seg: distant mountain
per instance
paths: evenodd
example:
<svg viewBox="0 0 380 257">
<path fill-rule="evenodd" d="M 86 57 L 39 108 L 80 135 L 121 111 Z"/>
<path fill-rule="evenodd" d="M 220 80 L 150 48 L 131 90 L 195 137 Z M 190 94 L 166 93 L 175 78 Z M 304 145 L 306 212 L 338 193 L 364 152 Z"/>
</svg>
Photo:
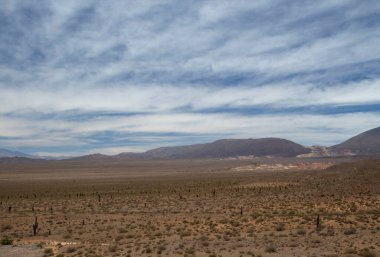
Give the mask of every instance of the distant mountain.
<svg viewBox="0 0 380 257">
<path fill-rule="evenodd" d="M 261 139 L 224 139 L 209 143 L 184 146 L 166 147 L 157 148 L 146 152 L 142 154 L 145 158 L 168 159 L 191 158 L 221 158 L 243 156 L 264 156 L 287 157 L 294 157 L 301 154 L 305 154 L 310 152 L 310 150 L 300 145 L 288 140 L 276 138 L 263 138 Z"/>
<path fill-rule="evenodd" d="M 211 158 L 224 158 L 246 156 L 254 156 L 261 157 L 265 156 L 282 157 L 295 157 L 298 155 L 310 153 L 310 150 L 300 145 L 288 140 L 276 138 L 263 138 L 261 139 L 224 139 L 209 143 L 182 146 L 164 147 L 154 149 L 141 153 L 135 153 L 131 152 L 110 156 L 99 154 L 94 154 L 69 159 L 76 161 L 82 160 L 87 161 L 117 161 L 143 159 L 188 159 Z"/>
<path fill-rule="evenodd" d="M 380 127 L 379 127 L 364 132 L 358 135 L 353 137 L 342 143 L 331 147 L 329 149 L 339 155 L 380 155 Z"/>
<path fill-rule="evenodd" d="M 88 161 L 97 160 L 106 160 L 110 158 L 111 157 L 113 156 L 111 156 L 105 155 L 97 153 L 98 154 L 92 154 L 81 156 L 69 158 L 65 158 L 71 160 L 90 160 Z"/>
<path fill-rule="evenodd" d="M 0 149 L 0 158 L 11 157 L 18 157 L 31 158 L 35 158 L 34 156 L 30 155 L 20 152 L 16 151 L 12 151 L 5 149 Z"/>
<path fill-rule="evenodd" d="M 63 159 L 75 161 L 87 161 L 91 162 L 136 160 L 143 159 L 188 159 L 211 158 L 229 158 L 250 156 L 259 157 L 335 157 L 346 156 L 367 156 L 376 155 L 380 156 L 380 127 L 378 127 L 355 136 L 342 143 L 330 147 L 318 146 L 312 146 L 306 147 L 285 139 L 277 138 L 243 139 L 223 139 L 210 143 L 168 147 L 162 147 L 154 149 L 141 153 L 128 152 L 112 156 L 97 154 L 88 155 L 70 158 L 51 158 L 28 155 L 23 153 L 0 149 L 0 158 L 4 159 L 7 157 L 15 160 L 7 160 L 11 162 L 16 162 L 26 158 L 33 159 L 58 160 Z"/>
</svg>

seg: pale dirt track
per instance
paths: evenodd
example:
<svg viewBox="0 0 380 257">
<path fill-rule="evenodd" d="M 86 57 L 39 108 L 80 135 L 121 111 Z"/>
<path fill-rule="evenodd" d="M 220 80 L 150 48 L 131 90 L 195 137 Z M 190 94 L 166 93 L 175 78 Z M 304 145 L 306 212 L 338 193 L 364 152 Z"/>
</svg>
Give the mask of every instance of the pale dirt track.
<svg viewBox="0 0 380 257">
<path fill-rule="evenodd" d="M 37 247 L 38 246 L 29 245 L 31 246 L 15 246 L 17 247 L 11 246 L 0 246 L 0 257 L 42 257 L 43 253 L 42 249 Z"/>
</svg>

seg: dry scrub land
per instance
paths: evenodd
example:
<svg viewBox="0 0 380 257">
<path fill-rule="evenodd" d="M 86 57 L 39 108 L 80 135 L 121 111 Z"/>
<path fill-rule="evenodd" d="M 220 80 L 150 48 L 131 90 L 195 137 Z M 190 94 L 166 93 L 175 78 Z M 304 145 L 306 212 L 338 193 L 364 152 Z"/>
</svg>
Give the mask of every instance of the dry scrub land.
<svg viewBox="0 0 380 257">
<path fill-rule="evenodd" d="M 11 249 L 21 256 L 274 256 L 380 256 L 380 161 L 360 161 L 329 167 L 332 163 L 326 160 L 257 159 L 253 160 L 142 161 L 133 161 L 116 163 L 63 161 L 59 162 L 7 163 L 0 164 L 0 237 L 5 244 L 8 237 L 18 247 L 0 246 L 0 256 L 11 256 Z M 36 215 L 38 219 L 37 236 L 32 235 Z"/>
</svg>

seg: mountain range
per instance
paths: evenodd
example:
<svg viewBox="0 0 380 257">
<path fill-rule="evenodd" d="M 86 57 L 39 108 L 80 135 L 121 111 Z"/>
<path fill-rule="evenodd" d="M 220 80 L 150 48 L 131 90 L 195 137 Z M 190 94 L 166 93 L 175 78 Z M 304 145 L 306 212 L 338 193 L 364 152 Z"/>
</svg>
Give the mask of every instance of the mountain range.
<svg viewBox="0 0 380 257">
<path fill-rule="evenodd" d="M 0 158 L 9 157 L 19 157 L 30 158 L 34 158 L 34 156 L 30 155 L 20 152 L 16 151 L 12 151 L 5 149 L 0 149 Z"/>
<path fill-rule="evenodd" d="M 362 133 L 347 140 L 342 143 L 330 147 L 316 146 L 304 146 L 285 139 L 277 138 L 243 139 L 223 139 L 210 143 L 181 146 L 165 147 L 156 148 L 142 153 L 122 153 L 117 155 L 111 156 L 96 154 L 70 158 L 74 160 L 93 160 L 106 159 L 110 160 L 133 159 L 186 159 L 209 158 L 252 157 L 323 157 L 346 156 L 357 156 L 380 155 L 380 127 Z M 9 157 L 19 157 L 36 159 L 37 158 L 42 158 L 18 152 L 0 149 L 0 158 Z"/>
</svg>

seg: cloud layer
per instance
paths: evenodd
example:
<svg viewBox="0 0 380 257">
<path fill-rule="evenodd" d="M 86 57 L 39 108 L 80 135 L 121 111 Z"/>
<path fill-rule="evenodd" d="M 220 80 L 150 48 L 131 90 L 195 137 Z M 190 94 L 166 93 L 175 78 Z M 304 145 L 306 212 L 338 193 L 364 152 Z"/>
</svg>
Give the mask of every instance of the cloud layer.
<svg viewBox="0 0 380 257">
<path fill-rule="evenodd" d="M 4 0 L 0 13 L 0 147 L 52 155 L 89 153 L 93 152 L 114 153 L 120 151 L 143 150 L 158 146 L 205 142 L 224 137 L 285 137 L 303 144 L 333 144 L 380 124 L 380 3 L 376 1 L 155 1 L 23 1 Z"/>
</svg>

